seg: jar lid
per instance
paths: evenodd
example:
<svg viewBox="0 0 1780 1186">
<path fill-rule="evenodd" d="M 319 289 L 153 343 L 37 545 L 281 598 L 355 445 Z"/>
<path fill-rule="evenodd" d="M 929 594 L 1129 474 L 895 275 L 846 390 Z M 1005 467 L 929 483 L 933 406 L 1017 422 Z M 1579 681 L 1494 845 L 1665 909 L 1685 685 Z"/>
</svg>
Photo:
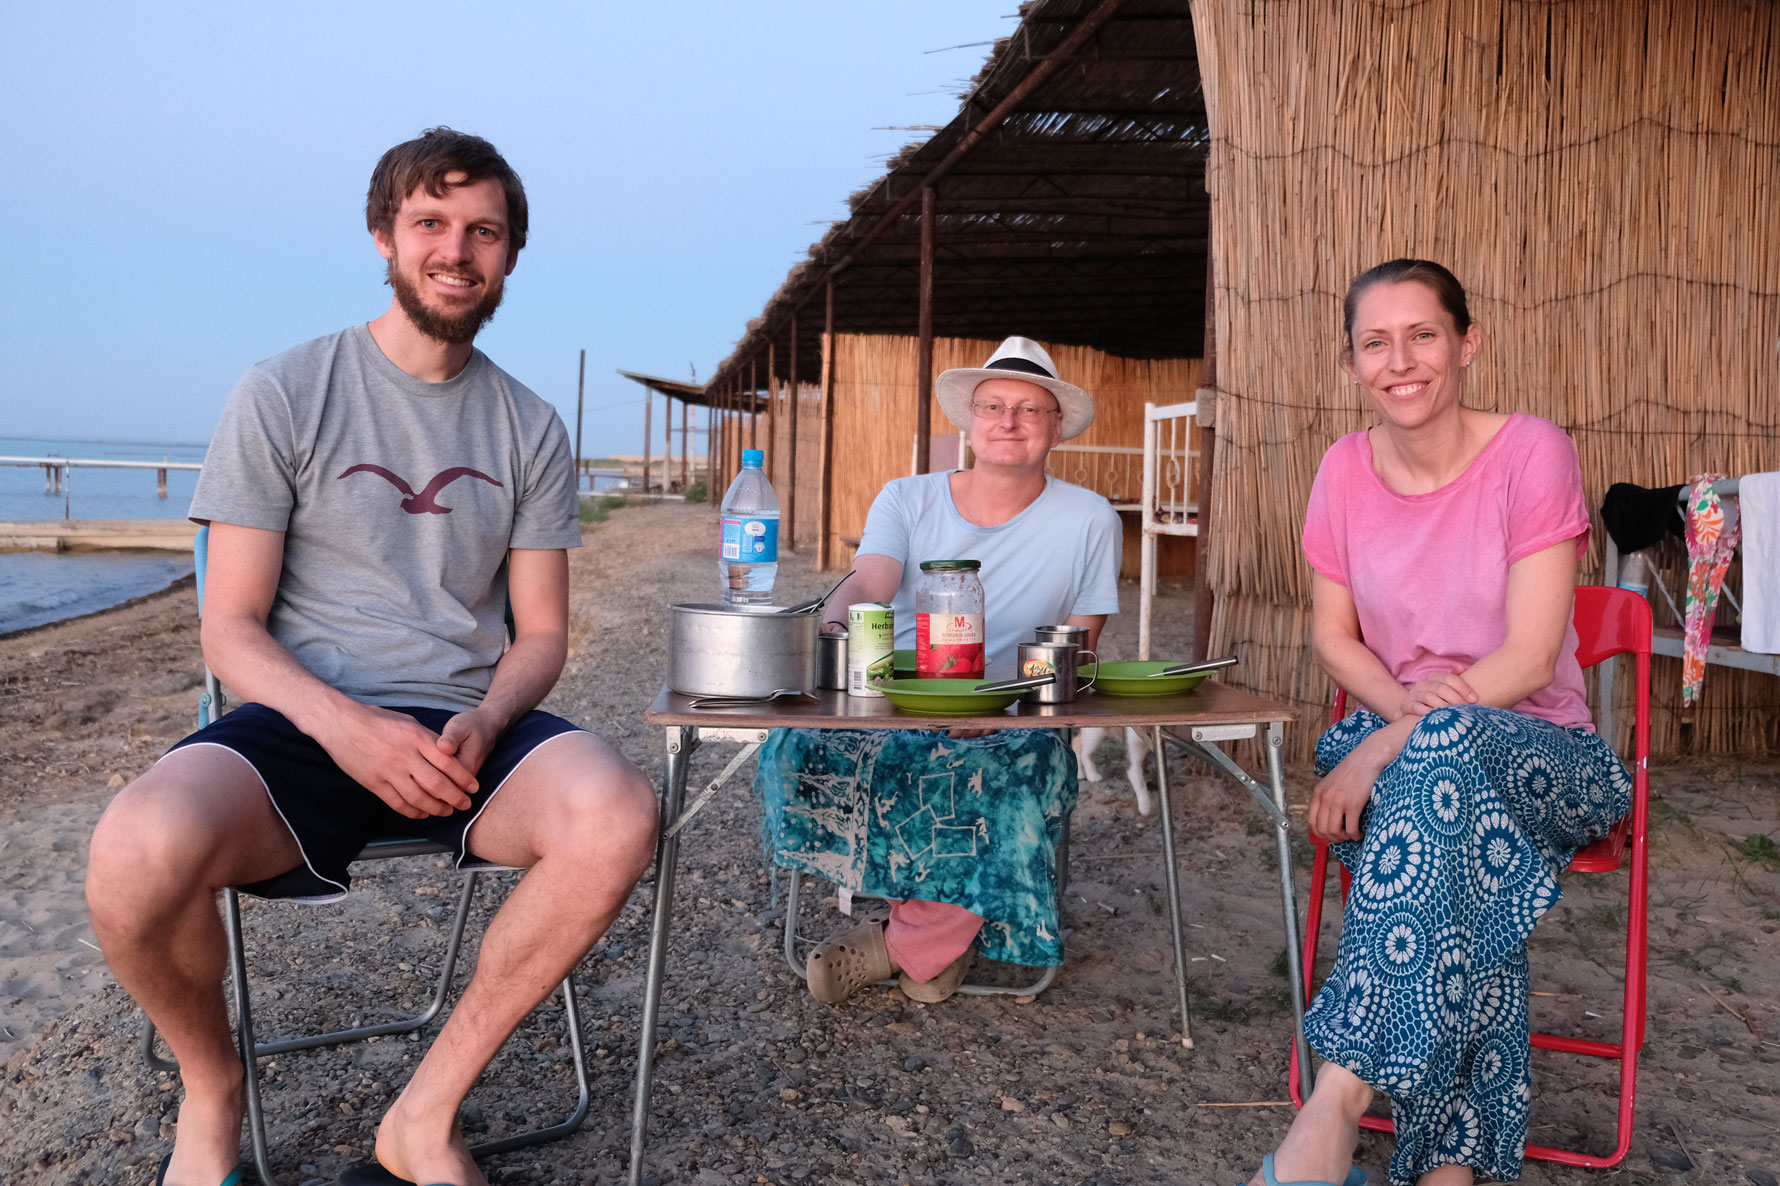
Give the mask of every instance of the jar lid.
<svg viewBox="0 0 1780 1186">
<path fill-rule="evenodd" d="M 968 559 L 960 560 L 932 560 L 920 562 L 920 568 L 923 572 L 936 571 L 978 571 L 981 566 L 980 561 Z"/>
</svg>

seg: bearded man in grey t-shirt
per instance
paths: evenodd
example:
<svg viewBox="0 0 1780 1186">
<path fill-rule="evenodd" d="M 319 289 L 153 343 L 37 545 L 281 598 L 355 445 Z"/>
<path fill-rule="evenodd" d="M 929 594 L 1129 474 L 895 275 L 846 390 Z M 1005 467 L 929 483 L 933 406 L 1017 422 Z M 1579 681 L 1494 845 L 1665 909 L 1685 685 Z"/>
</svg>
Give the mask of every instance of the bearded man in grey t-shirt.
<svg viewBox="0 0 1780 1186">
<path fill-rule="evenodd" d="M 264 896 L 328 901 L 347 892 L 347 863 L 373 835 L 418 835 L 454 849 L 458 859 L 529 869 L 489 927 L 471 985 L 377 1132 L 377 1166 L 360 1167 L 361 1180 L 485 1184 L 456 1125 L 467 1091 L 517 1024 L 595 943 L 626 901 L 655 851 L 656 805 L 648 779 L 609 745 L 536 707 L 556 682 L 567 656 L 567 549 L 581 542 L 567 434 L 552 408 L 473 348 L 525 241 L 528 211 L 519 178 L 486 140 L 440 128 L 388 151 L 374 172 L 365 214 L 396 298 L 378 319 L 302 345 L 250 368 L 229 398 L 189 513 L 210 528 L 201 638 L 208 665 L 247 703 L 182 742 L 113 801 L 93 836 L 87 888 L 96 933 L 113 972 L 154 1022 L 178 1060 L 185 1092 L 173 1147 L 158 1179 L 172 1186 L 235 1186 L 244 1088 L 220 987 L 226 948 L 214 894 L 229 885 Z"/>
</svg>

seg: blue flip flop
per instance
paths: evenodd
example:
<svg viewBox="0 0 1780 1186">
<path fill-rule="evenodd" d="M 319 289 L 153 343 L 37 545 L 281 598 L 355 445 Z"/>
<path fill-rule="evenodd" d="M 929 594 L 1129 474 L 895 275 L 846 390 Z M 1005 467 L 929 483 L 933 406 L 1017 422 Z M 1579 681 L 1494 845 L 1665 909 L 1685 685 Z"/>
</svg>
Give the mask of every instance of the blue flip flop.
<svg viewBox="0 0 1780 1186">
<path fill-rule="evenodd" d="M 1336 1184 L 1318 1179 L 1305 1179 L 1282 1181 L 1275 1176 L 1274 1169 L 1274 1155 L 1270 1153 L 1263 1158 L 1261 1170 L 1266 1186 L 1336 1186 Z M 1369 1176 L 1357 1166 L 1352 1166 L 1340 1186 L 1367 1186 Z"/>
<path fill-rule="evenodd" d="M 345 1171 L 338 1180 L 340 1186 L 416 1186 L 416 1184 L 396 1176 L 375 1161 L 354 1166 Z M 447 1183 L 436 1186 L 453 1186 Z"/>
<path fill-rule="evenodd" d="M 241 1165 L 232 1170 L 222 1181 L 218 1186 L 241 1186 L 247 1166 Z M 159 1166 L 154 1182 L 154 1186 L 165 1186 L 165 1178 L 170 1165 L 171 1154 L 165 1156 Z"/>
</svg>

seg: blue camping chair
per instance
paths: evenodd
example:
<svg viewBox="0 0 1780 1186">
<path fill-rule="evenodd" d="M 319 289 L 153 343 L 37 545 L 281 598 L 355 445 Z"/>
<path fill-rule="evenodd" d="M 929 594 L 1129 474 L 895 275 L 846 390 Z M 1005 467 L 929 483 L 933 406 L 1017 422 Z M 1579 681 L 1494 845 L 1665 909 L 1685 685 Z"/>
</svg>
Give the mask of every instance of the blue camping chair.
<svg viewBox="0 0 1780 1186">
<path fill-rule="evenodd" d="M 421 1012 L 406 1019 L 266 1042 L 255 1041 L 238 893 L 232 888 L 223 889 L 224 917 L 229 950 L 230 984 L 236 1012 L 237 1043 L 243 1062 L 246 1106 L 255 1170 L 264 1186 L 274 1186 L 278 1180 L 272 1173 L 258 1078 L 258 1060 L 274 1055 L 419 1030 L 439 1016 L 448 995 L 479 876 L 504 867 L 483 865 L 461 870 L 465 876 L 438 981 L 429 1002 Z M 578 1092 L 577 1103 L 568 1118 L 557 1124 L 473 1146 L 472 1153 L 478 1159 L 567 1136 L 580 1128 L 590 1109 L 590 1086 L 581 1035 L 581 1026 L 572 973 L 561 982 L 565 1021 Z M 451 853 L 446 846 L 414 837 L 392 836 L 370 840 L 354 859 L 359 862 Z M 207 726 L 220 713 L 226 702 L 218 680 L 206 663 L 198 716 L 199 727 Z M 154 1024 L 146 1019 L 141 1051 L 147 1063 L 160 1070 L 177 1071 L 177 1063 L 158 1054 Z M 206 575 L 208 527 L 198 530 L 193 546 L 198 600 L 201 615 Z"/>
</svg>

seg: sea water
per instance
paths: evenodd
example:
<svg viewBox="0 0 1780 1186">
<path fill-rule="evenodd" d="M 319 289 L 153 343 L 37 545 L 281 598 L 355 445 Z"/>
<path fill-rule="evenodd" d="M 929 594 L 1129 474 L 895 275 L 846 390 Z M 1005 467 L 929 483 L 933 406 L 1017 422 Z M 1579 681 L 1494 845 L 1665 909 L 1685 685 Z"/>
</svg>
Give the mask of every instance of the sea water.
<svg viewBox="0 0 1780 1186">
<path fill-rule="evenodd" d="M 193 570 L 189 554 L 120 550 L 66 553 L 30 552 L 0 553 L 0 635 L 91 612 L 164 588 Z M 36 521 L 69 518 L 91 520 L 185 518 L 196 483 L 196 471 L 168 471 L 168 498 L 158 499 L 154 469 L 75 469 L 65 491 L 46 495 L 42 468 L 0 465 L 0 521 Z M 202 463 L 205 445 L 88 441 L 0 436 L 0 456 Z"/>
</svg>

